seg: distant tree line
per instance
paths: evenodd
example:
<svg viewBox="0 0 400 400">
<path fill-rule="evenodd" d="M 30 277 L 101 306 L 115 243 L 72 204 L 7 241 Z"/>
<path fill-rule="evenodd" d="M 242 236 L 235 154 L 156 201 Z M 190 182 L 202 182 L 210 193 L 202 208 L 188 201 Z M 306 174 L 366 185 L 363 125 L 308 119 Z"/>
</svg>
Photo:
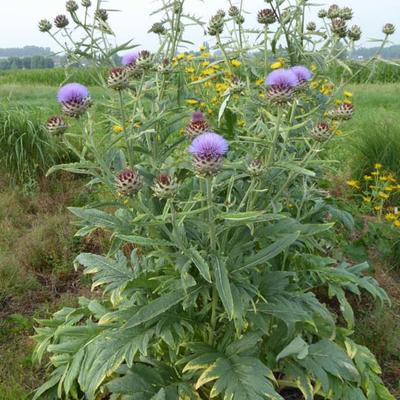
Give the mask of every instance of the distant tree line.
<svg viewBox="0 0 400 400">
<path fill-rule="evenodd" d="M 55 64 L 52 57 L 36 55 L 31 57 L 12 57 L 0 59 L 0 70 L 6 70 L 27 69 L 35 69 L 54 68 Z"/>
<path fill-rule="evenodd" d="M 372 57 L 376 54 L 379 49 L 378 47 L 373 47 L 369 48 L 361 48 L 356 50 L 352 52 L 351 56 L 354 58 L 361 58 L 368 59 Z M 393 59 L 400 60 L 400 45 L 394 45 L 383 49 L 380 54 L 383 58 L 388 59 Z"/>
<path fill-rule="evenodd" d="M 0 58 L 17 57 L 22 57 L 43 56 L 50 56 L 53 54 L 50 48 L 47 48 L 35 46 L 24 46 L 26 47 L 18 48 L 0 48 Z"/>
</svg>

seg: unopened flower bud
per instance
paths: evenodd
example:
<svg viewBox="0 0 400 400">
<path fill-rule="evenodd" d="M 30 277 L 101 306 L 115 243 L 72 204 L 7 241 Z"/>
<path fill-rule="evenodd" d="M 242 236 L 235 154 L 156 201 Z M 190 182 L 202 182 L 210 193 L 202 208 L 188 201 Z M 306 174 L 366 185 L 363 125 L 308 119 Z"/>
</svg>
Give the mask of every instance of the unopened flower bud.
<svg viewBox="0 0 400 400">
<path fill-rule="evenodd" d="M 352 9 L 348 7 L 345 7 L 341 9 L 339 13 L 339 17 L 345 20 L 351 20 L 353 17 L 353 11 Z"/>
<path fill-rule="evenodd" d="M 95 13 L 95 18 L 101 21 L 106 22 L 108 19 L 108 14 L 107 10 L 103 9 L 97 9 Z"/>
<path fill-rule="evenodd" d="M 54 116 L 49 118 L 47 122 L 47 126 L 46 126 L 49 133 L 55 135 L 61 135 L 68 129 L 68 125 L 67 124 L 63 118 L 58 116 Z"/>
<path fill-rule="evenodd" d="M 149 31 L 150 32 L 161 35 L 165 34 L 166 30 L 162 23 L 156 22 L 158 23 L 154 23 Z"/>
<path fill-rule="evenodd" d="M 356 41 L 360 40 L 362 32 L 360 27 L 356 25 L 354 25 L 348 32 L 348 36 L 351 40 Z"/>
<path fill-rule="evenodd" d="M 119 194 L 125 196 L 130 196 L 135 194 L 139 192 L 143 185 L 143 181 L 141 176 L 136 169 L 126 168 L 119 173 L 116 177 L 116 187 Z"/>
<path fill-rule="evenodd" d="M 210 21 L 208 27 L 208 31 L 209 35 L 214 36 L 220 35 L 223 31 L 224 25 L 224 18 L 217 14 L 218 15 L 213 16 Z"/>
<path fill-rule="evenodd" d="M 129 84 L 128 77 L 128 73 L 126 69 L 127 68 L 118 67 L 111 69 L 111 70 L 108 77 L 107 82 L 108 87 L 115 90 L 122 90 L 127 88 Z"/>
<path fill-rule="evenodd" d="M 276 16 L 275 12 L 271 9 L 263 9 L 259 11 L 257 17 L 258 23 L 262 24 L 267 25 L 275 23 L 277 19 Z"/>
<path fill-rule="evenodd" d="M 172 198 L 176 195 L 178 188 L 178 183 L 175 177 L 168 175 L 161 175 L 156 179 L 152 188 L 155 197 L 157 197 L 161 199 Z"/>
<path fill-rule="evenodd" d="M 328 10 L 327 15 L 330 19 L 335 19 L 340 17 L 340 7 L 338 5 L 334 4 L 330 6 Z"/>
<path fill-rule="evenodd" d="M 314 22 L 310 22 L 308 23 L 306 28 L 308 32 L 315 32 L 317 28 L 316 23 Z"/>
<path fill-rule="evenodd" d="M 321 122 L 313 127 L 310 132 L 311 137 L 312 137 L 317 141 L 322 142 L 327 140 L 330 136 L 330 128 L 328 124 L 324 122 Z"/>
<path fill-rule="evenodd" d="M 91 4 L 91 0 L 82 0 L 81 3 L 83 7 L 88 8 L 90 7 L 92 3 Z"/>
<path fill-rule="evenodd" d="M 51 22 L 45 19 L 41 20 L 40 20 L 38 25 L 40 33 L 41 32 L 49 32 L 51 30 L 52 26 Z"/>
<path fill-rule="evenodd" d="M 384 25 L 383 29 L 383 33 L 389 36 L 389 35 L 393 35 L 395 33 L 395 29 L 396 30 L 394 25 L 390 23 L 388 23 Z"/>
<path fill-rule="evenodd" d="M 347 35 L 347 25 L 345 20 L 339 18 L 337 19 L 333 19 L 332 22 L 331 29 L 332 27 L 332 32 L 341 38 L 345 38 Z"/>
<path fill-rule="evenodd" d="M 251 161 L 251 163 L 247 166 L 247 170 L 250 175 L 256 177 L 254 176 L 259 176 L 263 171 L 264 170 L 264 166 L 262 161 L 258 159 L 255 159 Z"/>
<path fill-rule="evenodd" d="M 69 22 L 68 18 L 64 15 L 59 15 L 55 17 L 54 24 L 56 27 L 61 29 L 66 27 L 67 25 L 68 27 Z"/>
<path fill-rule="evenodd" d="M 208 131 L 209 127 L 209 125 L 202 112 L 197 111 L 193 113 L 191 121 L 189 123 L 186 127 L 186 134 L 189 140 L 193 140 L 196 137 L 203 133 Z"/>
<path fill-rule="evenodd" d="M 75 0 L 68 0 L 66 3 L 66 10 L 71 13 L 72 13 L 77 11 L 79 7 Z"/>
</svg>

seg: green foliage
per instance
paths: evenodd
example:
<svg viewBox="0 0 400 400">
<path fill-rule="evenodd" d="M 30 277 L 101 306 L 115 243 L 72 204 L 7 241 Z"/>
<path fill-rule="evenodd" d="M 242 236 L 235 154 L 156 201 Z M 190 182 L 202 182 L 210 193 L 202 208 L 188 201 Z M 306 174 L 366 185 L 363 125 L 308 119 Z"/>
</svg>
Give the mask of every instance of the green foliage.
<svg viewBox="0 0 400 400">
<path fill-rule="evenodd" d="M 3 104 L 0 110 L 0 158 L 2 166 L 2 170 L 9 173 L 17 179 L 22 180 L 27 177 L 34 177 L 39 174 L 43 174 L 55 162 L 62 159 L 63 150 L 55 140 L 51 138 L 43 126 L 40 112 L 36 115 L 30 112 Z"/>
<path fill-rule="evenodd" d="M 289 387 L 301 391 L 307 400 L 326 399 L 394 400 L 383 385 L 374 355 L 352 342 L 354 316 L 350 298 L 366 293 L 382 304 L 390 302 L 387 295 L 369 274 L 370 268 L 366 262 L 355 265 L 326 256 L 335 223 L 352 228 L 352 216 L 334 207 L 318 187 L 329 161 L 319 157 L 329 139 L 311 134 L 313 127 L 328 115 L 334 120 L 341 119 L 332 96 L 323 96 L 305 83 L 277 100 L 274 86 L 266 98 L 255 83 L 271 71 L 268 62 L 268 43 L 272 43 L 271 54 L 276 55 L 277 42 L 285 41 L 289 64 L 326 60 L 326 67 L 343 64 L 337 51 L 340 38 L 327 28 L 325 44 L 318 53 L 304 39 L 304 1 L 292 5 L 275 0 L 281 26 L 271 33 L 267 28 L 255 31 L 257 47 L 265 51 L 264 65 L 255 64 L 247 51 L 248 32 L 243 32 L 242 19 L 225 21 L 221 12 L 211 20 L 209 28 L 221 56 L 211 70 L 215 77 L 195 80 L 186 66 L 191 65 L 203 75 L 204 54 L 193 61 L 182 56 L 171 66 L 162 61 L 166 56 L 173 60 L 184 43 L 185 28 L 193 22 L 203 24 L 185 12 L 180 2 L 170 0 L 158 12 L 167 28 L 158 54 L 140 58 L 135 73 L 127 77 L 122 74 L 121 91 L 103 99 L 101 120 L 95 120 L 90 112 L 82 118 L 84 127 L 75 134 L 82 142 L 75 152 L 79 161 L 55 166 L 50 172 L 67 171 L 91 176 L 90 185 L 104 192 L 103 202 L 71 209 L 80 228 L 77 235 L 84 237 L 100 229 L 108 232 L 111 239 L 108 254 L 101 255 L 84 252 L 77 257 L 74 266 L 92 277 L 93 287 L 104 292 L 104 298 L 79 298 L 79 307 L 65 307 L 37 326 L 35 358 L 40 361 L 50 352 L 51 373 L 46 383 L 35 392 L 34 400 L 45 397 L 95 400 L 100 397 L 122 400 L 153 399 L 283 400 L 282 392 Z M 71 17 L 84 38 L 69 55 L 73 61 L 88 58 L 94 65 L 111 64 L 113 54 L 133 46 L 129 43 L 113 48 L 108 39 L 113 33 L 107 22 L 94 14 L 91 32 L 82 21 L 81 14 L 72 12 Z M 229 139 L 230 148 L 222 168 L 222 153 L 193 157 L 188 153 L 189 139 L 179 136 L 188 121 L 191 103 L 209 112 L 209 127 Z M 106 121 L 118 125 L 117 133 L 96 134 Z M 233 23 L 232 38 L 220 39 L 224 23 Z M 167 186 L 176 181 L 178 190 L 160 194 L 160 183 Z M 198 171 L 210 162 L 215 172 Z M 114 69 L 109 77 L 113 88 L 116 78 Z M 125 168 L 130 180 L 117 173 Z M 324 68 L 317 79 L 327 79 Z M 220 83 L 225 90 L 214 89 Z M 330 306 L 340 303 L 336 311 Z"/>
<path fill-rule="evenodd" d="M 0 74 L 0 84 L 3 85 L 17 84 L 24 85 L 40 85 L 58 87 L 63 84 L 69 82 L 79 82 L 88 86 L 96 86 L 100 82 L 96 79 L 91 71 L 85 68 L 70 68 L 66 69 L 62 68 L 54 68 L 52 69 L 41 69 L 23 70 L 1 71 Z"/>
</svg>

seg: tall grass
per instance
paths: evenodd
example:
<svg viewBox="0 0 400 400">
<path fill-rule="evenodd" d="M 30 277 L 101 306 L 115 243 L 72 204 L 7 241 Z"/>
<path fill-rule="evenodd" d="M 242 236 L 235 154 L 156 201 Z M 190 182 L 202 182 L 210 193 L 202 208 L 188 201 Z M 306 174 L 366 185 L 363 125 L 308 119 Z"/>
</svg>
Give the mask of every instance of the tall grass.
<svg viewBox="0 0 400 400">
<path fill-rule="evenodd" d="M 336 80 L 339 81 L 342 76 L 348 76 L 350 83 L 354 84 L 377 83 L 400 83 L 400 66 L 383 62 L 372 65 L 367 65 L 367 63 L 363 62 L 352 61 L 347 63 L 353 72 L 353 76 L 350 76 L 347 69 L 343 67 L 338 67 L 330 71 L 330 75 Z"/>
<path fill-rule="evenodd" d="M 14 70 L 0 71 L 0 85 L 9 84 L 21 84 L 53 86 L 59 86 L 68 82 L 79 82 L 88 86 L 95 86 L 99 84 L 99 78 L 97 70 L 89 68 L 72 68 L 68 69 L 60 68 L 56 68 L 52 69 L 22 70 Z"/>
<path fill-rule="evenodd" d="M 337 142 L 338 144 L 332 151 L 341 158 L 343 168 L 351 171 L 353 176 L 360 177 L 369 172 L 374 163 L 382 163 L 386 169 L 392 171 L 400 178 L 400 125 L 399 121 L 400 99 L 399 95 L 400 89 L 400 84 L 390 85 L 359 85 L 349 88 L 354 93 L 355 117 L 343 128 L 349 135 Z"/>
<path fill-rule="evenodd" d="M 0 110 L 0 159 L 1 169 L 21 181 L 28 177 L 34 177 L 45 172 L 51 166 L 65 155 L 65 150 L 57 143 L 55 138 L 49 136 L 43 125 L 44 116 L 39 112 L 3 105 Z"/>
</svg>

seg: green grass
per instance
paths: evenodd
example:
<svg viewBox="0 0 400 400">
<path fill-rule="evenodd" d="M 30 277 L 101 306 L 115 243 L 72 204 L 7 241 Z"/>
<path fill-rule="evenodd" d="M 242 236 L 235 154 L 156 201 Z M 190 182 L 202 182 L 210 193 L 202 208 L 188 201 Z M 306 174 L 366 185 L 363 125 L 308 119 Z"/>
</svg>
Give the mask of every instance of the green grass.
<svg viewBox="0 0 400 400">
<path fill-rule="evenodd" d="M 330 155 L 341 162 L 339 169 L 346 171 L 351 171 L 352 176 L 359 177 L 369 172 L 374 163 L 381 163 L 400 178 L 400 165 L 399 161 L 400 147 L 400 84 L 392 84 L 382 85 L 375 84 L 371 85 L 356 85 L 349 88 L 354 94 L 355 113 L 353 119 L 342 127 L 347 136 L 336 141 Z"/>
<path fill-rule="evenodd" d="M 67 69 L 61 68 L 56 68 L 52 69 L 20 70 L 14 70 L 0 71 L 0 85 L 15 84 L 24 85 L 47 86 L 59 86 L 68 82 L 79 82 L 88 86 L 96 86 L 99 82 L 99 78 L 96 70 L 88 68 L 71 68 Z M 100 72 L 105 74 L 105 71 Z"/>
</svg>

